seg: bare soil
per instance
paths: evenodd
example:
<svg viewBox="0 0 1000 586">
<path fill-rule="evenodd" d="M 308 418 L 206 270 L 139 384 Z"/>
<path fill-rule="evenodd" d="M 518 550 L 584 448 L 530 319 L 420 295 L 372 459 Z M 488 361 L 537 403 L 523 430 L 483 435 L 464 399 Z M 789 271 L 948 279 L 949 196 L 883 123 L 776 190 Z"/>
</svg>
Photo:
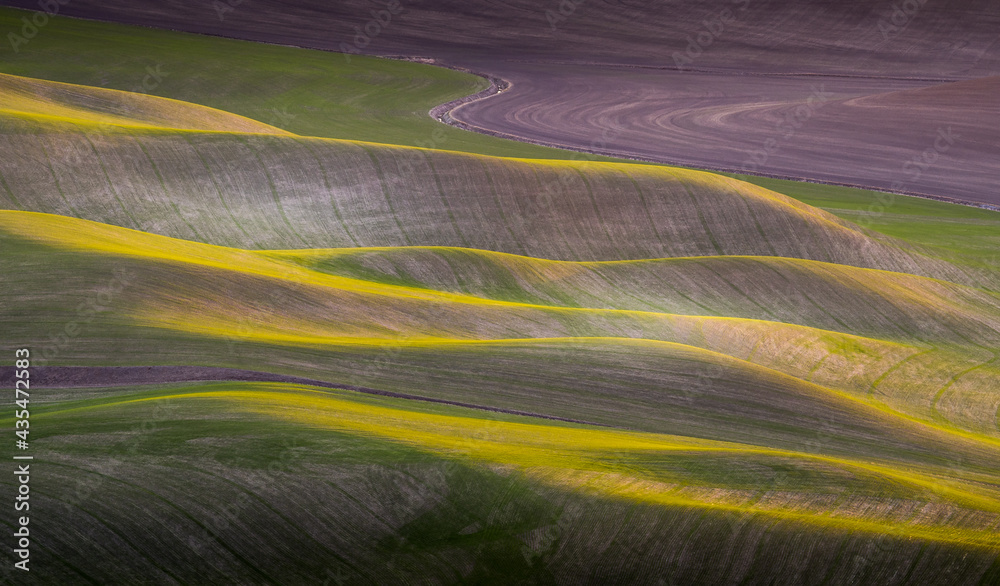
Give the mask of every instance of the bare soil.
<svg viewBox="0 0 1000 586">
<path fill-rule="evenodd" d="M 167 4 L 145 0 L 75 0 L 60 9 L 61 14 L 336 51 L 426 58 L 513 82 L 511 91 L 466 105 L 451 113 L 436 111 L 438 119 L 488 133 L 529 141 L 658 162 L 848 185 L 1000 206 L 1000 193 L 993 186 L 1000 170 L 1000 129 L 990 107 L 996 104 L 995 82 L 987 79 L 1000 73 L 1000 4 L 986 0 L 947 2 L 793 2 L 789 0 L 717 0 L 697 3 L 674 0 L 507 1 L 401 0 L 394 16 L 377 3 L 354 0 L 331 3 L 318 0 L 201 2 L 181 0 Z M 934 146 L 941 131 L 957 138 L 946 150 Z M 34 0 L 8 0 L 2 3 L 37 10 Z M 980 84 L 948 84 L 983 78 Z M 817 104 L 817 91 L 828 98 Z"/>
</svg>

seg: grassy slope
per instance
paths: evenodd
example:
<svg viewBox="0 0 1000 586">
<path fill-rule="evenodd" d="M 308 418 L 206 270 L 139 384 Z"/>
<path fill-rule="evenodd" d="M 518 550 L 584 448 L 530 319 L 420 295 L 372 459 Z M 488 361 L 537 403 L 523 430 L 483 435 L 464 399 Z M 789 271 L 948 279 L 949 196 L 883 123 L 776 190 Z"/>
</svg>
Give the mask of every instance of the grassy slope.
<svg viewBox="0 0 1000 586">
<path fill-rule="evenodd" d="M 550 261 L 514 255 L 447 247 L 401 247 L 272 252 L 271 258 L 288 259 L 323 272 L 381 282 L 466 294 L 506 301 L 700 315 L 727 316 L 794 323 L 859 335 L 897 339 L 912 337 L 961 340 L 961 336 L 949 336 L 945 325 L 957 307 L 983 307 L 987 313 L 995 311 L 999 300 L 996 295 L 910 275 L 806 260 L 760 256 L 692 257 L 638 261 L 578 262 Z M 981 337 L 985 344 L 995 335 L 994 324 L 966 322 L 959 325 L 955 321 L 954 330 Z M 943 319 L 938 329 L 931 325 Z"/>
<path fill-rule="evenodd" d="M 341 140 L 167 130 L 125 125 L 102 127 L 98 134 L 92 124 L 64 119 L 58 124 L 7 116 L 8 127 L 0 169 L 7 208 L 63 214 L 207 243 L 254 248 L 295 248 L 403 245 L 451 245 L 555 259 L 591 261 L 715 255 L 785 256 L 934 276 L 977 286 L 998 287 L 977 265 L 956 266 L 938 259 L 953 256 L 949 251 L 919 250 L 901 240 L 883 237 L 777 193 L 742 182 L 696 171 L 615 163 L 499 158 Z M 155 109 L 159 99 L 145 98 L 146 109 Z"/>
<path fill-rule="evenodd" d="M 286 131 L 223 111 L 180 101 L 167 99 L 153 100 L 136 93 L 40 80 L 0 73 L 0 111 L 4 117 L 54 124 L 71 122 L 79 124 L 96 126 L 98 130 L 113 131 L 115 126 L 127 126 L 149 130 L 157 128 L 276 134 L 288 135 Z"/>
<path fill-rule="evenodd" d="M 864 190 L 748 176 L 738 176 L 743 180 L 784 194 L 803 202 L 830 212 L 844 219 L 910 242 L 951 251 L 964 257 L 967 262 L 980 265 L 986 270 L 994 270 L 1000 266 L 1000 216 L 997 212 L 966 206 L 947 204 L 936 201 L 908 196 L 901 196 Z"/>
<path fill-rule="evenodd" d="M 144 93 L 200 104 L 254 119 L 302 135 L 438 148 L 503 156 L 565 158 L 568 153 L 466 132 L 434 122 L 426 113 L 436 105 L 477 92 L 488 85 L 476 76 L 416 63 L 355 56 L 348 61 L 340 54 L 261 44 L 152 29 L 55 17 L 35 39 L 15 53 L 4 50 L 0 72 L 62 82 Z M 0 8 L 0 30 L 17 30 L 26 11 Z"/>
<path fill-rule="evenodd" d="M 58 17 L 16 55 L 8 51 L 0 62 L 0 72 L 72 83 L 142 92 L 148 66 L 167 74 L 160 83 L 150 77 L 148 93 L 218 108 L 304 135 L 419 146 L 501 156 L 608 160 L 468 133 L 436 123 L 425 114 L 431 107 L 482 89 L 484 82 L 472 76 L 415 63 L 356 57 L 347 62 L 341 55 Z M 981 258 L 985 252 L 991 268 L 1000 266 L 994 254 L 1000 214 L 899 196 L 884 213 L 863 218 L 865 225 L 890 235 L 911 238 L 915 242 L 957 248 Z M 856 211 L 878 203 L 879 194 L 862 190 L 749 177 L 743 179 L 828 210 L 852 222 L 859 219 Z M 0 8 L 0 30 L 16 30 L 25 11 Z M 244 65 L 248 62 L 255 64 L 250 71 Z"/>
<path fill-rule="evenodd" d="M 580 429 L 466 411 L 282 386 L 232 384 L 163 389 L 108 389 L 85 401 L 66 400 L 40 410 L 34 437 L 48 465 L 36 486 L 46 519 L 62 511 L 73 519 L 38 542 L 65 582 L 141 575 L 183 581 L 218 575 L 254 582 L 323 580 L 332 569 L 359 581 L 428 576 L 441 583 L 513 574 L 542 578 L 766 582 L 778 572 L 815 583 L 859 580 L 988 583 L 996 574 L 997 475 L 997 295 L 950 282 L 843 265 L 917 272 L 996 290 L 989 257 L 964 240 L 955 249 L 913 249 L 904 241 L 882 238 L 772 192 L 698 173 L 650 167 L 497 159 L 359 143 L 141 128 L 133 107 L 112 126 L 63 109 L 60 120 L 7 115 L 3 172 L 9 207 L 59 212 L 206 241 L 257 248 L 421 244 L 443 247 L 257 252 L 209 246 L 40 214 L 2 212 L 4 336 L 62 364 L 205 364 L 254 368 L 629 427 L 637 432 Z M 946 206 L 943 222 L 924 216 L 922 226 L 988 224 L 995 215 Z M 96 541 L 120 552 L 117 570 L 86 559 Z M 280 435 L 303 444 L 290 450 L 300 467 L 274 467 Z M 654 261 L 577 263 L 499 254 L 482 248 L 552 258 L 603 260 L 676 256 Z M 416 113 L 392 115 L 395 136 L 414 138 Z M 928 214 L 944 204 L 900 201 L 909 216 Z M 709 562 L 722 546 L 734 552 L 725 568 Z M 552 184 L 555 203 L 539 206 L 538 193 Z M 694 451 L 713 442 L 734 442 L 719 453 Z M 178 409 L 164 418 L 149 411 L 162 404 Z M 819 200 L 833 192 L 811 187 L 807 196 Z M 160 112 L 158 101 L 139 99 L 146 111 Z M 171 529 L 147 531 L 152 519 Z M 356 117 L 341 128 L 363 128 Z"/>
<path fill-rule="evenodd" d="M 511 408 L 531 407 L 555 415 L 672 432 L 676 425 L 711 438 L 714 424 L 729 427 L 727 439 L 756 437 L 763 425 L 781 448 L 789 448 L 821 424 L 864 442 L 888 445 L 895 441 L 872 423 L 895 410 L 893 433 L 929 437 L 942 432 L 961 444 L 971 438 L 993 445 L 996 399 L 989 392 L 1000 305 L 990 294 L 906 276 L 878 273 L 855 280 L 874 283 L 869 288 L 818 299 L 829 311 L 795 315 L 798 325 L 740 317 L 738 294 L 728 283 L 705 280 L 703 297 L 722 317 L 569 306 L 558 303 L 527 303 L 328 274 L 303 267 L 286 254 L 244 251 L 184 242 L 52 216 L 11 212 L 0 214 L 11 273 L 18 266 L 34 267 L 39 277 L 24 275 L 5 303 L 4 326 L 15 338 L 45 345 L 46 330 L 73 318 L 73 309 L 112 280 L 115 268 L 129 273 L 128 283 L 70 345 L 55 352 L 55 363 L 187 363 L 195 348 L 202 348 L 199 363 L 272 368 L 294 374 L 464 400 Z M 874 280 L 906 279 L 911 305 L 895 302 L 895 314 L 920 329 L 912 333 L 901 329 L 894 340 L 858 336 L 843 324 L 840 332 L 821 328 L 830 316 L 855 314 L 859 324 L 884 317 L 877 304 L 859 316 L 857 298 L 879 299 Z M 821 292 L 830 278 L 821 272 L 790 271 L 796 290 Z M 588 284 L 550 278 L 545 285 L 563 299 L 585 292 Z M 492 365 L 489 385 L 474 375 L 484 353 L 509 353 L 508 360 Z M 652 418 L 642 412 L 690 401 L 692 391 L 705 403 Z M 106 341 L 122 336 L 128 352 L 112 359 Z M 22 291 L 44 291 L 49 278 L 66 283 L 62 291 L 35 296 Z M 244 363 L 233 351 L 234 344 L 248 344 L 256 358 Z M 601 390 L 614 371 L 634 378 Z M 538 396 L 538 373 L 548 368 L 550 380 Z M 604 363 L 606 352 L 635 356 Z M 905 376 L 890 377 L 890 369 L 906 363 Z M 582 393 L 592 393 L 582 413 L 576 404 Z M 557 263 L 566 277 L 580 265 Z M 608 284 L 590 283 L 594 299 Z M 952 313 L 938 310 L 948 292 Z M 644 261 L 603 266 L 637 267 L 651 263 Z M 24 320 L 29 315 L 51 319 L 47 329 L 38 319 Z M 937 405 L 947 391 L 955 404 Z M 616 404 L 616 397 L 629 397 L 630 407 Z M 436 387 L 424 388 L 435 376 L 442 377 Z M 982 378 L 964 376 L 975 366 Z M 849 446 L 838 445 L 837 453 L 850 453 Z M 394 373 L 409 375 L 405 384 Z M 629 280 L 628 272 L 613 278 Z"/>
<path fill-rule="evenodd" d="M 997 494 L 971 480 L 944 482 L 939 475 L 955 476 L 950 468 L 893 469 L 889 464 L 797 454 L 667 436 L 563 425 L 343 393 L 259 384 L 211 384 L 113 389 L 115 398 L 82 400 L 36 407 L 36 448 L 45 461 L 32 481 L 39 528 L 37 562 L 62 583 L 153 580 L 168 582 L 319 583 L 338 576 L 337 583 L 434 582 L 534 583 L 681 580 L 687 583 L 767 582 L 774 575 L 795 575 L 803 582 L 868 580 L 899 585 L 911 574 L 928 583 L 988 581 L 996 541 L 975 527 L 997 515 Z M 114 567 L 93 563 L 97 554 L 116 559 Z M 165 530 L 148 531 L 150 518 Z M 719 551 L 732 552 L 720 564 Z M 790 549 L 809 553 L 790 557 Z"/>
</svg>

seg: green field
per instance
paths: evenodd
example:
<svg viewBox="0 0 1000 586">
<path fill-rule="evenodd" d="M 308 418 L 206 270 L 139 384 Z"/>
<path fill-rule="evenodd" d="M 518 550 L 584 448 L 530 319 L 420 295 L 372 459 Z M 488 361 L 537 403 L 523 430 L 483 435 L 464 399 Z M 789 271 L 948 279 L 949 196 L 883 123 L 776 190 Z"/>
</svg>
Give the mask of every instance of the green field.
<svg viewBox="0 0 1000 586">
<path fill-rule="evenodd" d="M 5 352 L 31 347 L 34 366 L 208 366 L 253 370 L 407 395 L 410 399 L 280 382 L 106 383 L 34 389 L 31 416 L 33 579 L 38 583 L 622 583 L 993 584 L 1000 580 L 1000 353 L 1000 213 L 906 197 L 869 218 L 873 192 L 590 158 L 458 131 L 429 119 L 429 107 L 482 88 L 479 78 L 415 63 L 381 60 L 56 18 L 30 44 L 0 60 L 0 313 Z M 169 73 L 154 89 L 139 93 L 147 65 Z M 13 26 L 23 13 L 2 9 L 0 31 Z"/>
<path fill-rule="evenodd" d="M 16 54 L 6 50 L 0 64 L 0 73 L 141 93 L 200 104 L 244 116 L 305 136 L 339 138 L 507 156 L 565 158 L 567 152 L 478 135 L 443 125 L 430 118 L 427 112 L 436 105 L 485 89 L 489 84 L 480 77 L 419 63 L 355 56 L 348 59 L 339 54 L 57 17 Z M 0 30 L 18 30 L 23 11 L 0 7 Z"/>
</svg>

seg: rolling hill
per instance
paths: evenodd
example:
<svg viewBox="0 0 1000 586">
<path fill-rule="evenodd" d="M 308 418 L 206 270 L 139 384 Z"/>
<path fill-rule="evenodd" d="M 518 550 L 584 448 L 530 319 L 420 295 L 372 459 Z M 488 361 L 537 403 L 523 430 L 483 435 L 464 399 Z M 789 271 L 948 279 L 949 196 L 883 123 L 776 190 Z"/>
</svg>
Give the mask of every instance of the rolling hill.
<svg viewBox="0 0 1000 586">
<path fill-rule="evenodd" d="M 396 15 L 357 0 L 331 5 L 310 0 L 260 1 L 250 11 L 229 3 L 116 1 L 111 3 L 79 0 L 60 9 L 64 14 L 340 52 L 345 63 L 363 54 L 400 56 L 479 72 L 509 83 L 503 94 L 462 105 L 449 114 L 464 128 L 548 146 L 577 149 L 604 155 L 769 177 L 822 182 L 998 206 L 1000 199 L 994 188 L 1000 153 L 987 79 L 997 76 L 1000 51 L 994 32 L 1000 24 L 1000 10 L 988 0 L 965 0 L 940 5 L 927 2 L 874 3 L 866 0 L 803 3 L 786 0 L 714 0 L 707 2 L 594 0 L 586 3 L 450 1 L 400 3 Z M 946 94 L 951 83 L 969 81 L 953 91 L 976 97 L 939 102 L 916 99 L 888 110 L 841 106 L 842 102 L 939 86 Z M 449 133 L 450 145 L 435 147 L 464 150 L 472 143 Z M 307 104 L 317 114 L 314 96 L 296 96 L 285 102 Z M 388 135 L 389 124 L 352 131 Z M 953 139 L 933 151 L 940 131 Z M 348 102 L 349 109 L 371 118 L 357 102 Z M 8 0 L 11 5 L 34 8 L 35 2 Z M 428 126 L 421 142 L 435 141 Z M 399 145 L 399 139 L 366 138 Z M 494 149 L 497 141 L 478 143 Z M 133 74 L 141 78 L 145 62 Z M 973 102 L 977 108 L 955 107 Z M 193 77 L 207 79 L 199 69 Z"/>
<path fill-rule="evenodd" d="M 389 477 L 416 466 L 416 487 L 445 466 L 444 490 L 461 500 L 431 508 L 420 488 L 413 509 L 397 513 L 326 511 L 322 517 L 366 535 L 411 535 L 419 544 L 404 547 L 397 577 L 438 574 L 440 582 L 475 576 L 485 563 L 505 567 L 545 551 L 546 573 L 618 576 L 623 572 L 565 554 L 608 550 L 584 539 L 587 520 L 564 521 L 565 540 L 543 538 L 558 508 L 529 521 L 474 520 L 495 504 L 466 502 L 461 482 L 545 495 L 543 503 L 572 503 L 588 512 L 629 504 L 642 525 L 692 523 L 695 515 L 707 524 L 688 547 L 725 543 L 744 552 L 751 534 L 774 544 L 841 543 L 864 561 L 813 560 L 822 575 L 865 572 L 896 563 L 897 572 L 915 572 L 921 560 L 896 541 L 919 542 L 942 556 L 986 556 L 963 569 L 986 581 L 995 545 L 992 533 L 997 452 L 995 326 L 1000 310 L 993 294 L 924 278 L 792 259 L 744 259 L 783 267 L 803 292 L 813 288 L 830 315 L 795 313 L 797 321 L 817 323 L 836 317 L 837 291 L 820 298 L 823 282 L 851 283 L 845 272 L 863 275 L 842 305 L 880 298 L 876 284 L 912 292 L 912 307 L 894 300 L 895 310 L 922 328 L 886 339 L 740 316 L 740 293 L 731 286 L 671 265 L 696 259 L 595 263 L 558 262 L 466 249 L 248 251 L 184 241 L 42 213 L 6 212 L 1 215 L 5 268 L 26 267 L 3 304 L 4 331 L 40 350 L 45 365 L 205 364 L 256 368 L 496 410 L 517 410 L 635 430 L 622 437 L 608 431 L 567 431 L 549 419 L 514 428 L 461 409 L 444 419 L 425 413 L 443 408 L 397 399 L 389 411 L 350 393 L 253 382 L 154 390 L 132 386 L 63 390 L 37 420 L 37 448 L 62 471 L 41 484 L 83 518 L 69 526 L 114 534 L 128 561 L 123 572 L 161 572 L 178 582 L 195 572 L 225 571 L 267 583 L 283 567 L 236 534 L 246 532 L 304 544 L 291 575 L 322 574 L 323 548 L 352 552 L 334 565 L 353 581 L 386 580 L 388 575 L 366 573 L 365 555 L 389 555 L 383 546 L 341 546 L 354 532 L 329 534 L 301 528 L 302 504 L 283 510 L 253 478 L 269 478 L 238 454 L 268 437 L 269 425 L 289 426 L 314 448 L 296 450 L 310 472 L 279 471 L 282 484 L 294 476 L 299 491 L 329 504 L 324 476 L 336 470 L 341 498 L 360 499 L 376 480 L 351 480 L 356 465 Z M 685 273 L 704 288 L 695 297 L 710 310 L 686 314 L 589 307 L 588 299 L 615 306 L 614 282 L 635 282 L 634 269 L 657 273 L 657 267 Z M 195 551 L 203 561 L 181 564 L 160 553 L 170 542 L 151 542 L 126 525 L 152 514 L 177 524 L 180 537 L 209 534 Z M 191 493 L 199 484 L 168 482 L 174 468 L 215 453 L 222 437 L 230 460 L 223 472 L 200 472 L 202 486 L 223 485 L 236 509 Z M 116 442 L 144 454 L 142 479 L 128 454 L 109 470 L 97 466 L 89 440 L 143 417 L 151 431 L 126 433 Z M 675 569 L 633 568 L 639 581 L 662 575 L 733 579 L 756 575 L 744 565 L 710 570 L 689 560 Z M 145 513 L 103 510 L 90 498 L 75 500 L 81 477 L 127 502 L 144 503 Z M 414 272 L 358 276 L 348 257 L 386 255 Z M 670 559 L 675 531 L 654 530 L 636 546 L 644 559 Z M 88 547 L 71 534 L 54 530 L 51 546 L 70 569 Z M 71 321 L 83 322 L 79 308 L 96 298 L 102 307 L 64 346 L 45 340 Z M 349 442 L 352 463 L 361 440 L 379 455 L 360 464 L 329 463 L 333 442 Z M 742 257 L 705 257 L 697 267 L 717 275 Z M 459 274 L 494 287 L 451 291 L 442 282 Z M 478 547 L 480 526 L 506 545 L 499 550 Z M 172 405 L 169 418 L 151 421 L 144 406 Z M 410 497 L 376 491 L 405 510 Z M 951 314 L 936 310 L 944 293 L 950 297 Z M 546 299 L 512 301 L 542 288 Z M 168 508 L 159 514 L 147 501 L 151 496 Z M 52 278 L 64 284 L 58 291 L 44 288 Z M 572 446 L 569 453 L 552 452 L 552 445 Z M 885 549 L 869 550 L 876 535 Z"/>
<path fill-rule="evenodd" d="M 1000 279 L 996 213 L 904 198 L 866 223 L 874 193 L 768 180 L 753 183 L 697 170 L 583 157 L 446 130 L 448 140 L 419 144 L 437 124 L 425 114 L 430 105 L 479 89 L 475 78 L 414 63 L 353 58 L 149 30 L 149 54 L 138 51 L 145 32 L 98 23 L 54 20 L 47 33 L 0 67 L 0 317 L 5 351 L 32 350 L 32 574 L 36 583 L 771 583 L 991 584 L 1000 579 L 1000 354 Z M 165 71 L 187 72 L 168 97 L 126 90 L 132 64 L 189 45 Z M 298 82 L 248 93 L 232 89 L 265 81 L 283 66 Z M 101 87 L 95 79 L 121 45 L 135 50 Z M 90 47 L 85 33 L 107 30 L 113 49 Z M 283 100 L 303 118 L 262 115 Z M 310 106 L 347 103 L 339 120 Z M 85 50 L 80 68 L 51 56 Z M 0 365 L 0 380 L 12 387 L 16 369 Z M 884 96 L 884 100 L 934 100 L 934 95 Z M 193 54 L 214 54 L 197 74 Z M 385 100 L 362 107 L 366 94 Z"/>
</svg>

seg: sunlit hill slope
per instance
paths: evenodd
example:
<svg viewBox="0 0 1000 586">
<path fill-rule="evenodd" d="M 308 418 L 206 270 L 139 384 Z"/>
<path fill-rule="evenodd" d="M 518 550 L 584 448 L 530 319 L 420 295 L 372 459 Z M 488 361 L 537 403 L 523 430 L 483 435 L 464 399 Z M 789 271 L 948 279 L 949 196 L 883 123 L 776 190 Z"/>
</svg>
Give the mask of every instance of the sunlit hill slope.
<svg viewBox="0 0 1000 586">
<path fill-rule="evenodd" d="M 941 250 L 882 235 L 770 190 L 716 175 L 683 169 L 615 163 L 505 158 L 346 140 L 305 137 L 226 112 L 161 98 L 3 75 L 0 79 L 0 265 L 6 275 L 0 317 L 7 343 L 33 348 L 38 366 L 226 366 L 409 396 L 402 398 L 272 381 L 88 386 L 47 391 L 32 419 L 33 445 L 47 466 L 37 479 L 39 516 L 52 519 L 39 539 L 52 576 L 63 582 L 235 580 L 254 583 L 319 581 L 340 574 L 347 583 L 425 580 L 446 583 L 513 576 L 538 582 L 672 581 L 770 583 L 779 574 L 811 583 L 863 580 L 884 583 L 989 583 L 1000 576 L 1000 432 L 997 428 L 1000 331 L 1000 276 Z M 114 563 L 94 561 L 94 546 L 114 553 Z"/>
</svg>

